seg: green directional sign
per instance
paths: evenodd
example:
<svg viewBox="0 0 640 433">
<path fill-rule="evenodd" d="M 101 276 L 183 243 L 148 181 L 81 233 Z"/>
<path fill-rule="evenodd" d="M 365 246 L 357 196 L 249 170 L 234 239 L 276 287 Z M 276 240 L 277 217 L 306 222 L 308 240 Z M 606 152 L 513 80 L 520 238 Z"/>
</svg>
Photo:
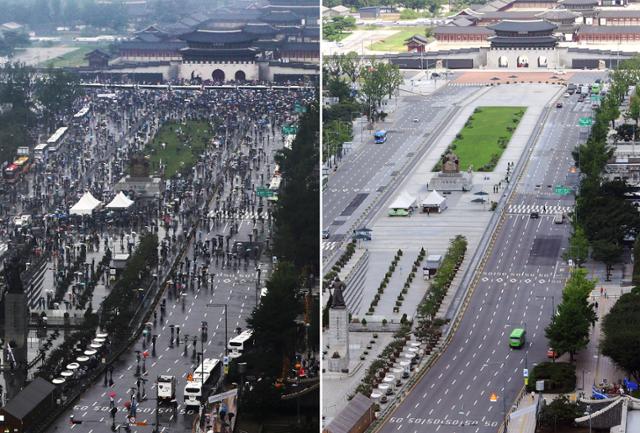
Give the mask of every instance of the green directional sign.
<svg viewBox="0 0 640 433">
<path fill-rule="evenodd" d="M 294 106 L 294 111 L 297 113 L 306 113 L 307 111 L 307 107 L 300 104 L 301 103 L 296 102 Z"/>
<path fill-rule="evenodd" d="M 297 127 L 295 126 L 285 126 L 287 125 L 283 126 L 281 130 L 283 135 L 295 135 L 297 132 Z"/>
<path fill-rule="evenodd" d="M 592 94 L 590 97 L 591 101 L 596 102 L 600 102 L 601 100 L 601 95 L 597 94 Z"/>
<path fill-rule="evenodd" d="M 571 193 L 572 191 L 572 189 L 568 187 L 561 185 L 556 185 L 554 189 L 554 193 L 560 195 L 565 196 Z"/>
<path fill-rule="evenodd" d="M 273 197 L 275 194 L 275 192 L 265 187 L 257 187 L 256 190 L 256 195 L 259 197 Z"/>
<path fill-rule="evenodd" d="M 591 126 L 593 123 L 593 119 L 590 117 L 580 117 L 579 120 L 579 126 Z"/>
</svg>

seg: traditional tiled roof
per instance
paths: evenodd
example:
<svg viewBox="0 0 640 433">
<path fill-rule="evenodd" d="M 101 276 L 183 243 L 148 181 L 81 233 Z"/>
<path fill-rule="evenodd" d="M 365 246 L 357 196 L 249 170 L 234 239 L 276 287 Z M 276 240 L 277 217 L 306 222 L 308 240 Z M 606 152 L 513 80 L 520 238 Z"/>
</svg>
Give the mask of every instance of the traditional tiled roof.
<svg viewBox="0 0 640 433">
<path fill-rule="evenodd" d="M 598 4 L 598 0 L 560 0 L 560 4 L 566 7 L 573 6 L 597 6 Z"/>
<path fill-rule="evenodd" d="M 208 43 L 218 43 L 222 44 L 227 43 L 239 43 L 255 41 L 258 37 L 254 34 L 245 32 L 241 29 L 223 30 L 209 30 L 199 29 L 195 31 L 181 35 L 179 38 L 187 42 Z"/>
<path fill-rule="evenodd" d="M 552 31 L 556 29 L 556 25 L 548 21 L 540 19 L 541 20 L 504 20 L 494 25 L 488 26 L 488 28 L 498 32 L 515 32 L 519 33 L 524 32 L 537 32 Z"/>
<path fill-rule="evenodd" d="M 563 20 L 574 19 L 580 15 L 579 13 L 573 12 L 569 10 L 563 9 L 552 9 L 538 14 L 539 17 L 552 21 L 558 21 Z"/>
<path fill-rule="evenodd" d="M 277 34 L 278 30 L 267 23 L 248 23 L 244 28 L 245 32 L 253 34 L 262 36 L 267 35 L 272 35 Z"/>
<path fill-rule="evenodd" d="M 578 31 L 578 35 L 583 34 L 627 34 L 640 33 L 640 26 L 594 26 L 584 25 L 579 27 Z"/>
<path fill-rule="evenodd" d="M 467 27 L 447 26 L 438 26 L 433 30 L 434 35 L 443 34 L 478 34 L 482 35 L 484 34 L 488 35 L 492 35 L 495 33 L 487 27 L 483 26 L 471 26 Z"/>
<path fill-rule="evenodd" d="M 489 38 L 492 47 L 504 48 L 505 47 L 548 47 L 555 46 L 557 42 L 556 38 L 552 36 L 515 37 L 495 36 L 490 38 Z"/>
<path fill-rule="evenodd" d="M 262 15 L 261 20 L 265 22 L 276 23 L 276 24 L 285 23 L 297 23 L 301 22 L 301 17 L 298 15 L 290 11 L 286 11 L 270 10 L 266 14 Z"/>
<path fill-rule="evenodd" d="M 613 9 L 615 10 L 602 10 L 598 11 L 598 17 L 603 18 L 640 18 L 640 10 L 630 10 L 624 9 L 626 10 Z"/>
<path fill-rule="evenodd" d="M 182 48 L 183 48 L 187 45 L 181 41 L 166 41 L 150 43 L 148 42 L 137 41 L 123 41 L 118 45 L 119 49 L 152 50 L 170 50 L 177 51 Z"/>
</svg>

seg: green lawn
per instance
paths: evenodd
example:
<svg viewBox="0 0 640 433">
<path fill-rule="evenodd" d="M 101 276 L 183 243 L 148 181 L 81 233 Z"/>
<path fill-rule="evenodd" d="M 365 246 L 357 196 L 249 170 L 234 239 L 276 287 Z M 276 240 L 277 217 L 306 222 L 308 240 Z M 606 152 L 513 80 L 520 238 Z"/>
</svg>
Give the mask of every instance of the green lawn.
<svg viewBox="0 0 640 433">
<path fill-rule="evenodd" d="M 457 135 L 448 150 L 452 150 L 458 157 L 460 162 L 460 170 L 467 170 L 470 165 L 474 171 L 492 172 L 506 147 L 526 110 L 526 107 L 478 107 L 469 118 L 463 128 Z M 434 167 L 434 171 L 439 171 L 441 166 L 440 162 Z"/>
<path fill-rule="evenodd" d="M 407 50 L 405 43 L 406 40 L 416 34 L 425 35 L 426 27 L 418 26 L 414 26 L 412 27 L 402 27 L 384 28 L 384 30 L 400 30 L 392 35 L 391 35 L 380 41 L 376 42 L 371 45 L 370 50 L 375 51 L 385 51 L 402 52 Z"/>
<path fill-rule="evenodd" d="M 74 50 L 63 55 L 40 63 L 38 66 L 45 67 L 59 68 L 66 67 L 71 67 L 88 66 L 88 61 L 83 57 L 88 53 L 98 48 L 106 51 L 108 44 L 96 44 L 94 45 L 83 45 Z"/>
<path fill-rule="evenodd" d="M 152 170 L 158 170 L 160 160 L 166 167 L 164 177 L 166 179 L 170 178 L 183 169 L 188 169 L 193 166 L 198 157 L 203 151 L 213 137 L 213 132 L 207 121 L 187 121 L 185 125 L 178 122 L 168 122 L 163 125 L 146 149 L 150 159 Z M 162 149 L 162 143 L 166 143 L 166 147 Z"/>
</svg>

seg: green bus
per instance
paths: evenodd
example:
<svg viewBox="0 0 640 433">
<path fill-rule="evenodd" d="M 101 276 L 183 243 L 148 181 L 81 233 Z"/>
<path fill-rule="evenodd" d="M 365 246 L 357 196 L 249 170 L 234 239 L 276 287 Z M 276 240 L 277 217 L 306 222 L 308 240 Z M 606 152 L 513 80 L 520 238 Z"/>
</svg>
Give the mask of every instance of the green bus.
<svg viewBox="0 0 640 433">
<path fill-rule="evenodd" d="M 596 84 L 598 83 L 591 85 L 591 94 L 595 94 L 596 95 L 600 93 L 600 84 Z"/>
<path fill-rule="evenodd" d="M 509 338 L 509 346 L 512 348 L 520 348 L 524 346 L 525 341 L 525 337 L 526 331 L 522 328 L 516 328 L 512 330 L 512 331 Z"/>
</svg>

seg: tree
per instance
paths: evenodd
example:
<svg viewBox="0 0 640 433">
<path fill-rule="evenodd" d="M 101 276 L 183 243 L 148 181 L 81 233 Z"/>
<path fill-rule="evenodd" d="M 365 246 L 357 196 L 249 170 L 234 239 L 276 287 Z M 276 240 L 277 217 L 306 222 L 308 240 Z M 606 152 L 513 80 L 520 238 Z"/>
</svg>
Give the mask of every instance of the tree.
<svg viewBox="0 0 640 433">
<path fill-rule="evenodd" d="M 604 318 L 602 327 L 604 336 L 601 345 L 602 354 L 609 357 L 622 369 L 626 371 L 634 378 L 636 382 L 640 381 L 640 288 L 636 287 L 629 293 L 622 295 Z"/>
<path fill-rule="evenodd" d="M 275 215 L 276 226 L 275 230 L 274 253 L 281 260 L 289 261 L 295 265 L 296 269 L 305 274 L 319 275 L 319 242 L 318 229 L 320 222 L 318 169 L 319 151 L 319 119 L 317 103 L 313 103 L 300 120 L 297 134 L 291 149 L 285 149 L 275 157 L 281 169 L 283 180 Z"/>
<path fill-rule="evenodd" d="M 301 304 L 297 301 L 296 296 L 299 290 L 299 281 L 298 274 L 291 263 L 281 261 L 266 284 L 267 293 L 262 299 L 260 304 L 255 308 L 247 322 L 250 328 L 254 331 L 255 351 L 260 354 L 260 367 L 267 376 L 275 377 L 279 375 L 283 360 L 289 357 L 293 353 L 295 346 L 296 317 L 302 310 Z"/>
<path fill-rule="evenodd" d="M 75 100 L 82 95 L 82 89 L 79 85 L 79 79 L 77 75 L 61 70 L 50 70 L 41 80 L 36 87 L 36 97 L 42 106 L 44 118 L 49 127 L 54 127 L 53 123 L 59 114 L 69 113 Z"/>
<path fill-rule="evenodd" d="M 376 113 L 380 107 L 382 102 L 385 97 L 390 97 L 396 92 L 403 80 L 399 70 L 398 66 L 388 63 L 374 61 L 369 65 L 361 67 L 360 75 L 361 85 L 361 92 L 365 98 L 369 106 L 369 117 L 372 121 L 376 121 Z"/>
<path fill-rule="evenodd" d="M 583 415 L 583 409 L 578 403 L 572 402 L 564 395 L 560 395 L 547 405 L 543 406 L 541 411 L 539 420 L 541 425 L 550 428 L 562 427 L 567 428 L 572 426 L 575 419 Z"/>
<path fill-rule="evenodd" d="M 564 254 L 563 258 L 567 260 L 571 259 L 578 267 L 581 267 L 588 257 L 589 249 L 589 243 L 584 231 L 581 226 L 576 226 L 569 240 L 569 244 L 568 248 Z"/>
<path fill-rule="evenodd" d="M 623 250 L 621 245 L 616 242 L 605 239 L 599 239 L 593 242 L 593 258 L 606 264 L 606 281 L 610 281 L 610 274 L 614 265 L 620 261 Z"/>
<path fill-rule="evenodd" d="M 640 284 L 640 236 L 636 238 L 634 243 L 633 254 L 633 260 L 634 264 L 633 266 L 632 283 L 636 285 Z"/>
<path fill-rule="evenodd" d="M 552 318 L 551 322 L 545 330 L 545 333 L 550 345 L 560 354 L 568 352 L 572 361 L 575 353 L 588 345 L 590 326 L 595 323 L 596 317 L 593 305 L 588 303 L 588 298 L 591 292 L 595 287 L 595 282 L 587 278 L 587 269 L 576 269 L 572 273 L 563 290 L 562 301 L 558 307 L 558 312 Z"/>
</svg>

